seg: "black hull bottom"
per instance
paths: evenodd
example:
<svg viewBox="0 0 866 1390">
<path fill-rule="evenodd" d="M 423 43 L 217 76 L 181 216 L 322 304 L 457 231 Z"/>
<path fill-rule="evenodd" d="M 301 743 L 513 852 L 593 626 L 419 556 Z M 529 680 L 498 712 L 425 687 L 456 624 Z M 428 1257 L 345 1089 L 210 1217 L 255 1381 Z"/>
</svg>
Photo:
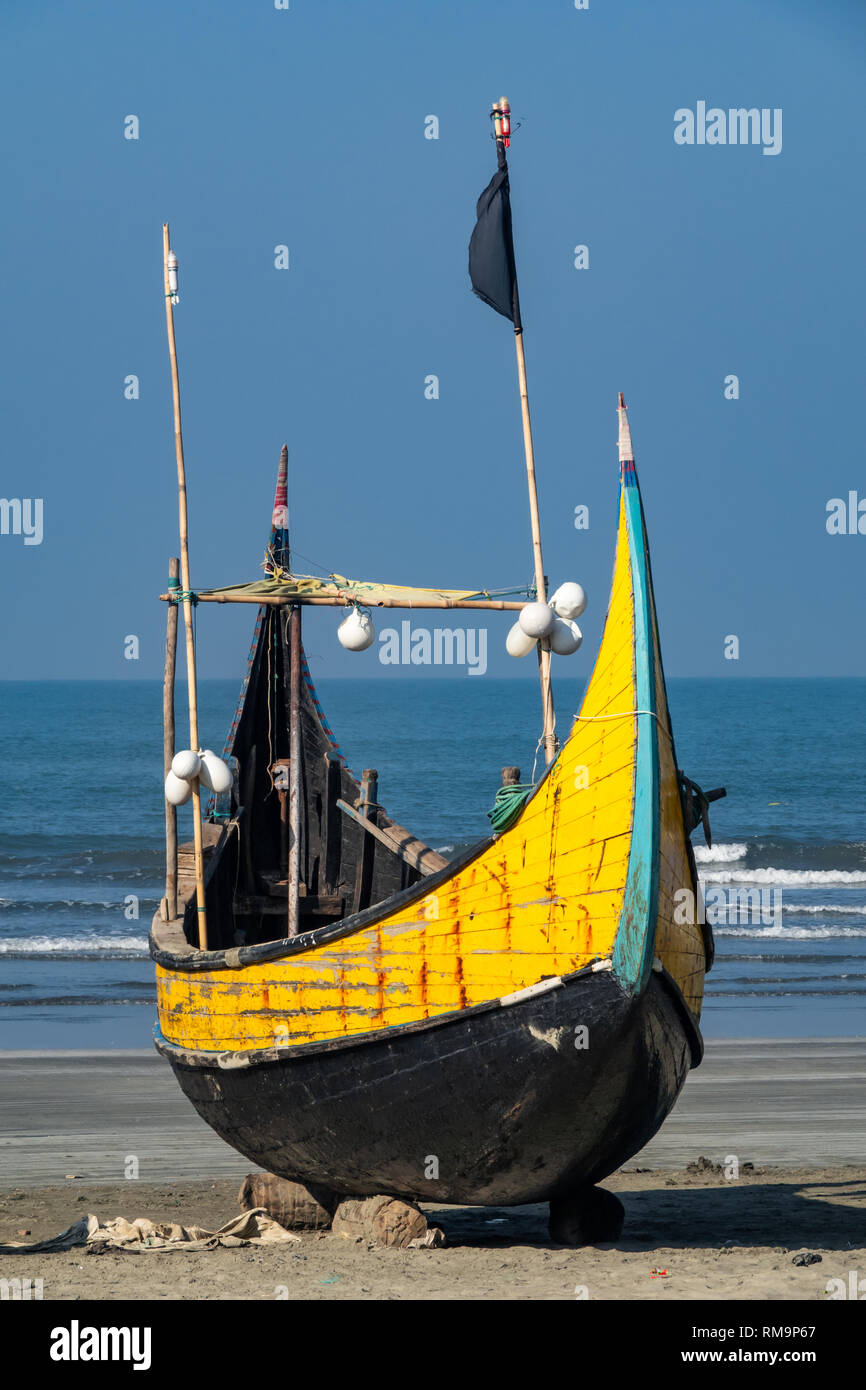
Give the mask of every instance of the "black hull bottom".
<svg viewBox="0 0 866 1390">
<path fill-rule="evenodd" d="M 162 1044 L 183 1090 L 204 1120 L 229 1144 L 264 1169 L 284 1177 L 329 1187 L 342 1195 L 389 1194 L 422 1202 L 510 1205 L 550 1200 L 603 1179 L 642 1148 L 670 1112 L 684 1083 L 699 1039 L 671 985 L 654 973 L 640 999 L 628 998 L 609 972 L 576 975 L 559 987 L 504 1007 L 473 1011 L 420 1031 L 391 1031 L 381 1039 L 252 1064 L 212 1065 L 206 1054 L 189 1055 Z"/>
</svg>

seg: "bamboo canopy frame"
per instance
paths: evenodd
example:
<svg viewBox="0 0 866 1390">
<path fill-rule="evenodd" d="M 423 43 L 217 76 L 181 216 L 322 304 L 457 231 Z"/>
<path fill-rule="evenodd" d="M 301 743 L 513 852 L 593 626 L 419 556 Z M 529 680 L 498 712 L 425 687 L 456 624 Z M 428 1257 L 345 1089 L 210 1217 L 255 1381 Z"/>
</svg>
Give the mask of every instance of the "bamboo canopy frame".
<svg viewBox="0 0 866 1390">
<path fill-rule="evenodd" d="M 169 267 L 170 243 L 169 224 L 163 224 L 163 251 L 166 318 L 172 382 L 175 444 L 178 482 L 181 577 L 184 612 L 190 735 L 190 746 L 193 751 L 199 750 L 196 668 L 188 539 L 187 496 L 182 432 L 178 369 L 173 314 L 173 293 L 171 288 Z M 201 797 L 199 781 L 195 779 L 192 785 L 194 852 L 199 949 L 207 950 L 207 925 L 204 884 Z"/>
<path fill-rule="evenodd" d="M 197 593 L 197 602 L 244 603 L 257 605 L 292 606 L 296 605 L 345 607 L 354 600 L 348 596 L 310 596 L 301 594 L 267 595 L 245 593 L 229 594 Z M 466 610 L 519 611 L 525 606 L 525 602 L 493 600 L 464 600 L 451 602 L 440 598 L 411 602 L 388 598 L 363 600 L 363 606 L 411 610 L 444 609 L 449 611 Z M 162 601 L 171 601 L 171 594 L 164 593 L 159 596 Z"/>
</svg>

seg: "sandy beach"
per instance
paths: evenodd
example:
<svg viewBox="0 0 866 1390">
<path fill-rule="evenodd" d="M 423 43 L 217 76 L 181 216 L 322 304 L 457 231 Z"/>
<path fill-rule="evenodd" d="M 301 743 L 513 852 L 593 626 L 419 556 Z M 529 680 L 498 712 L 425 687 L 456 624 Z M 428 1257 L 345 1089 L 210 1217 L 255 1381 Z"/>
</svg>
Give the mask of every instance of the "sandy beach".
<svg viewBox="0 0 866 1390">
<path fill-rule="evenodd" d="M 574 1251 L 550 1243 L 544 1205 L 509 1209 L 429 1207 L 428 1216 L 448 1237 L 444 1249 L 401 1251 L 309 1232 L 292 1246 L 134 1253 L 70 1251 L 0 1255 L 0 1278 L 42 1278 L 45 1299 L 273 1299 L 549 1299 L 576 1298 L 826 1300 L 829 1279 L 866 1278 L 866 1040 L 726 1041 L 708 1045 L 705 1064 L 692 1075 L 672 1116 L 648 1148 L 605 1183 L 626 1205 L 626 1226 L 618 1243 Z M 122 1215 L 219 1227 L 237 1213 L 238 1183 L 251 1166 L 200 1123 L 159 1058 L 143 1052 L 116 1054 L 3 1054 L 0 1058 L 0 1105 L 5 1125 L 0 1147 L 0 1241 L 37 1241 L 55 1235 L 90 1211 L 104 1220 Z M 795 1266 L 794 1257 L 805 1250 L 821 1256 L 820 1262 Z M 729 1155 L 738 1159 L 737 1178 L 724 1175 Z M 722 1171 L 693 1166 L 702 1155 Z"/>
<path fill-rule="evenodd" d="M 621 1172 L 604 1185 L 618 1193 L 626 1206 L 626 1228 L 617 1244 L 576 1250 L 550 1244 L 543 1205 L 510 1209 L 430 1207 L 427 1215 L 445 1231 L 449 1245 L 440 1250 L 389 1250 L 325 1233 L 305 1233 L 291 1246 L 134 1253 L 77 1249 L 49 1254 L 0 1255 L 0 1278 L 43 1278 L 45 1300 L 118 1299 L 415 1299 L 544 1300 L 569 1299 L 784 1299 L 825 1301 L 827 1281 L 838 1277 L 848 1285 L 851 1270 L 866 1280 L 866 1166 L 859 1169 L 768 1170 L 731 1183 L 720 1177 L 698 1177 L 681 1171 Z M 101 1217 L 146 1215 L 154 1220 L 195 1222 L 215 1229 L 237 1212 L 237 1184 L 220 1181 L 168 1184 L 118 1183 L 5 1191 L 0 1199 L 0 1241 L 23 1239 L 17 1232 L 28 1227 L 33 1241 L 56 1233 L 89 1210 Z M 820 1263 L 796 1267 L 793 1256 L 807 1250 L 821 1255 Z"/>
</svg>

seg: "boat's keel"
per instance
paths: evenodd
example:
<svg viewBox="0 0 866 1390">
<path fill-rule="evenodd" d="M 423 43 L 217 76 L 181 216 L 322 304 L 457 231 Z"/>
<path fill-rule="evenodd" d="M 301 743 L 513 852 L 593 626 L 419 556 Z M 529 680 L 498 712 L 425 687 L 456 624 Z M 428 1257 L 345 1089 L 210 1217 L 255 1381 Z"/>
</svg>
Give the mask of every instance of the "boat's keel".
<svg viewBox="0 0 866 1390">
<path fill-rule="evenodd" d="M 573 1246 L 594 1245 L 618 1240 L 623 1228 L 625 1213 L 623 1205 L 615 1195 L 603 1188 L 590 1186 L 578 1189 L 567 1195 L 551 1200 L 548 1228 L 551 1239 L 558 1244 Z"/>
</svg>

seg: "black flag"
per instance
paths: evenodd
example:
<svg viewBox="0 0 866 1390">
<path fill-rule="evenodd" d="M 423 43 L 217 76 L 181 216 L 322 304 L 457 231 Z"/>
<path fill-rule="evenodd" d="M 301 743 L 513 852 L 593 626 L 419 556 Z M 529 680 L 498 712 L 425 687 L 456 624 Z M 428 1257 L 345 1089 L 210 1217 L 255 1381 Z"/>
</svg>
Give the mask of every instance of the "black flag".
<svg viewBox="0 0 866 1390">
<path fill-rule="evenodd" d="M 512 321 L 517 331 L 521 328 L 514 256 L 508 172 L 506 167 L 498 169 L 479 199 L 477 205 L 477 221 L 469 243 L 469 272 L 474 292 L 496 311 Z"/>
</svg>

